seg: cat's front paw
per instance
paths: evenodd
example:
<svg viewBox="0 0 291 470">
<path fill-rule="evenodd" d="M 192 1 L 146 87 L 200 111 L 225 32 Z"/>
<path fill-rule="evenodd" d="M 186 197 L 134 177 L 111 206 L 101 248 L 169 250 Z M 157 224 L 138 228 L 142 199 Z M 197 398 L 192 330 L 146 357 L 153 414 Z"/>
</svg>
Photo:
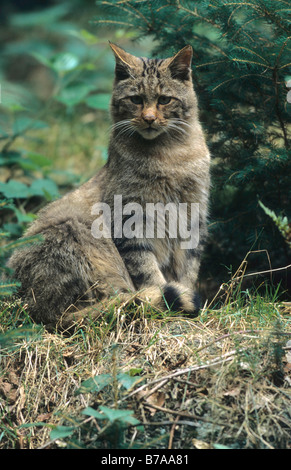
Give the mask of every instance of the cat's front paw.
<svg viewBox="0 0 291 470">
<path fill-rule="evenodd" d="M 199 312 L 200 306 L 200 299 L 197 293 L 178 283 L 169 283 L 164 286 L 163 291 L 163 298 L 166 305 L 170 310 L 177 312 L 183 312 L 189 315 L 193 316 L 197 316 Z"/>
</svg>

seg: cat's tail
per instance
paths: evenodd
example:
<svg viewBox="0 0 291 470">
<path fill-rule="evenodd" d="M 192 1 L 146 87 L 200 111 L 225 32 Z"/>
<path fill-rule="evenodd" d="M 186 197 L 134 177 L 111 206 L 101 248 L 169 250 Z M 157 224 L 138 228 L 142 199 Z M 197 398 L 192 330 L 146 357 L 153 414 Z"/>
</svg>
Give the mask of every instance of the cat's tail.
<svg viewBox="0 0 291 470">
<path fill-rule="evenodd" d="M 148 303 L 158 309 L 163 311 L 168 310 L 176 312 L 181 312 L 195 317 L 199 312 L 200 304 L 199 297 L 197 293 L 180 284 L 177 282 L 170 282 L 161 287 L 152 286 L 144 288 L 136 293 L 136 297 L 139 301 Z"/>
</svg>

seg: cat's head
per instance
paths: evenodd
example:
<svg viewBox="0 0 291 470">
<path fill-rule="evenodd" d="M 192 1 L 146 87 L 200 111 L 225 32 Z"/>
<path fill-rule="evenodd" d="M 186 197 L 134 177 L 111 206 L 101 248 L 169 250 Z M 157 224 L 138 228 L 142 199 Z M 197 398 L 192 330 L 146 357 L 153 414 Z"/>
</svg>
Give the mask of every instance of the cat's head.
<svg viewBox="0 0 291 470">
<path fill-rule="evenodd" d="M 135 57 L 114 44 L 110 43 L 116 59 L 115 78 L 111 104 L 111 112 L 114 124 L 113 129 L 116 134 L 128 138 L 137 133 L 145 139 L 150 140 L 154 139 L 164 132 L 169 136 L 185 137 L 189 130 L 191 118 L 196 115 L 196 98 L 193 88 L 191 74 L 192 46 L 186 46 L 171 58 L 163 59 L 149 59 Z"/>
</svg>

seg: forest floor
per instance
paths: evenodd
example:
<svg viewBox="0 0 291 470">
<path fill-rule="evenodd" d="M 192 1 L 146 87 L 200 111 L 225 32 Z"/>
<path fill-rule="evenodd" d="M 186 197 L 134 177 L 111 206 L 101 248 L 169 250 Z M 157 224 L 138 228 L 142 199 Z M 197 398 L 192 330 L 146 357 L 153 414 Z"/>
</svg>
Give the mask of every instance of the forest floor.
<svg viewBox="0 0 291 470">
<path fill-rule="evenodd" d="M 69 334 L 57 331 L 49 332 L 42 327 L 33 324 L 20 303 L 2 305 L 0 339 L 1 344 L 0 407 L 0 448 L 54 449 L 58 448 L 137 449 L 282 449 L 291 447 L 291 351 L 290 304 L 275 302 L 267 298 L 249 296 L 248 301 L 230 300 L 218 309 L 204 308 L 196 319 L 185 318 L 172 313 L 153 311 L 149 306 L 115 305 L 97 321 L 80 324 Z"/>
</svg>

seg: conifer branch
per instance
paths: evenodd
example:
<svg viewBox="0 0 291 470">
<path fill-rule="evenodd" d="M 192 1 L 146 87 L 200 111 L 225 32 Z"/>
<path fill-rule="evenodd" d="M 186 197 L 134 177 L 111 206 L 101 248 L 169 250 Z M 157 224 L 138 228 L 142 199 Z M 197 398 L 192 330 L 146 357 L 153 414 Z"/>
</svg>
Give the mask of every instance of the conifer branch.
<svg viewBox="0 0 291 470">
<path fill-rule="evenodd" d="M 261 77 L 261 75 L 259 74 L 246 74 L 238 77 L 234 77 L 225 81 L 221 83 L 211 90 L 213 92 L 223 85 L 232 81 L 233 81 L 248 77 L 255 76 Z M 263 77 L 266 78 L 268 77 Z"/>
</svg>

